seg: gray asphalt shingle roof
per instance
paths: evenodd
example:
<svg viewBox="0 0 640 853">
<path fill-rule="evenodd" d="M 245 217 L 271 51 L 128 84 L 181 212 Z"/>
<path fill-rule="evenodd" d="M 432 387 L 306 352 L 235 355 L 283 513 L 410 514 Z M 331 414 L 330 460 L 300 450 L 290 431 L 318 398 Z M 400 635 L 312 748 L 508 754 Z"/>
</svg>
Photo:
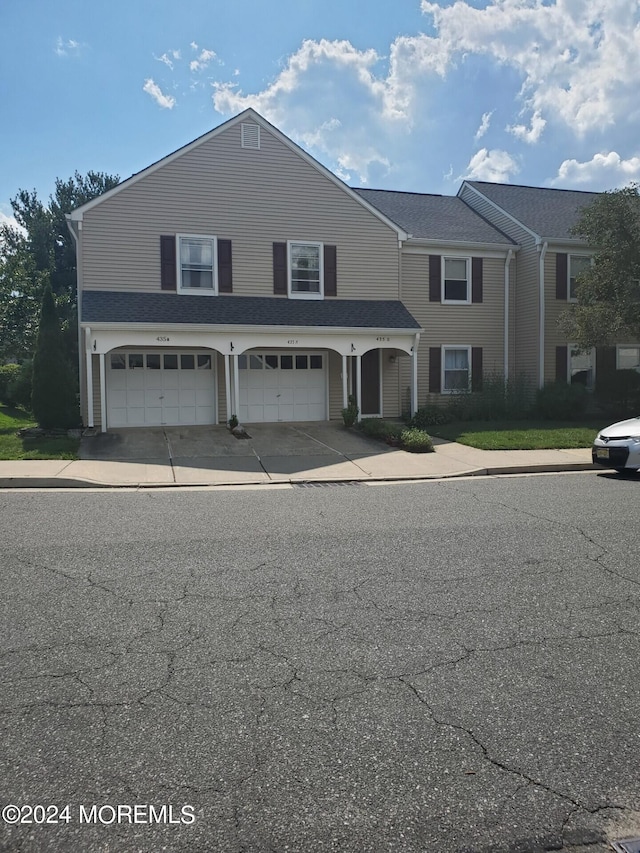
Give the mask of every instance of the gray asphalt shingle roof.
<svg viewBox="0 0 640 853">
<path fill-rule="evenodd" d="M 515 245 L 509 237 L 488 222 L 458 197 L 371 189 L 355 189 L 358 194 L 415 238 L 451 241 L 472 242 L 503 245 L 508 244 Z"/>
<path fill-rule="evenodd" d="M 589 204 L 598 197 L 600 193 L 558 189 L 533 187 L 476 181 L 466 182 L 494 202 L 539 236 L 558 239 L 575 238 L 569 231 L 577 220 L 580 209 Z"/>
<path fill-rule="evenodd" d="M 241 325 L 270 326 L 310 326 L 339 328 L 420 329 L 419 324 L 400 301 L 382 300 L 305 300 L 276 297 L 252 297 L 225 295 L 205 297 L 172 293 L 152 292 L 96 291 L 86 290 L 82 293 L 81 320 L 85 323 L 124 323 Z"/>
</svg>

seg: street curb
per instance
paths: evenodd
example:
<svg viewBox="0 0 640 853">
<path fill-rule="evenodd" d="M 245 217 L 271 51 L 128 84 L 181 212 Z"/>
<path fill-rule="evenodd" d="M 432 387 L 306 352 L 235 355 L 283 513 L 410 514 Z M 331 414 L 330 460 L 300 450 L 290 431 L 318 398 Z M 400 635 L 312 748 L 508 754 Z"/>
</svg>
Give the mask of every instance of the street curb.
<svg viewBox="0 0 640 853">
<path fill-rule="evenodd" d="M 197 483 L 158 482 L 150 483 L 106 483 L 98 481 L 59 477 L 18 477 L 0 478 L 0 489 L 127 489 L 132 490 L 155 489 L 224 487 L 235 486 L 254 486 L 311 484 L 360 483 L 392 483 L 417 482 L 468 477 L 499 476 L 519 474 L 552 473 L 609 470 L 589 463 L 560 463 L 556 464 L 535 464 L 512 466 L 499 466 L 488 468 L 473 468 L 448 474 L 438 474 L 359 478 L 323 479 L 318 478 L 310 479 L 276 479 L 239 482 L 233 480 Z"/>
</svg>

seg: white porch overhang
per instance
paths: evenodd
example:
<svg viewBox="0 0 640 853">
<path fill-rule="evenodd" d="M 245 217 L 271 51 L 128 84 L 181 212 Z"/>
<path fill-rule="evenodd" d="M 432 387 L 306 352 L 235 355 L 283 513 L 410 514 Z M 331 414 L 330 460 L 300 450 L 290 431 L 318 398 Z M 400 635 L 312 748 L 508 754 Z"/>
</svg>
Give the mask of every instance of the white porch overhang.
<svg viewBox="0 0 640 853">
<path fill-rule="evenodd" d="M 225 391 L 229 410 L 236 411 L 239 399 L 238 376 L 238 357 L 249 350 L 263 347 L 283 349 L 310 348 L 333 350 L 342 357 L 342 394 L 344 408 L 348 401 L 348 361 L 350 358 L 357 378 L 358 406 L 361 410 L 361 372 L 362 356 L 372 349 L 391 349 L 406 353 L 411 359 L 411 414 L 417 410 L 417 354 L 421 329 L 351 327 L 347 328 L 325 327 L 244 326 L 224 327 L 175 324 L 147 324 L 137 323 L 119 324 L 93 323 L 82 324 L 86 362 L 86 386 L 88 401 L 93 397 L 93 354 L 99 356 L 101 422 L 103 431 L 107 429 L 106 406 L 106 374 L 105 355 L 114 349 L 122 347 L 194 348 L 215 350 L 223 355 L 225 370 Z M 89 405 L 89 426 L 93 426 L 93 411 Z"/>
</svg>

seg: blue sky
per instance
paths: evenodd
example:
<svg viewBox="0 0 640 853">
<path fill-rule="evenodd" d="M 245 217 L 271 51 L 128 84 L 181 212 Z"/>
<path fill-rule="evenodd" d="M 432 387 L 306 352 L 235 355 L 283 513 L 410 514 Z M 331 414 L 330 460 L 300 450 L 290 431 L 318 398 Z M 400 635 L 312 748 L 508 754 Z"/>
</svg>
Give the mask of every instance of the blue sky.
<svg viewBox="0 0 640 853">
<path fill-rule="evenodd" d="M 0 1 L 0 219 L 11 215 L 10 200 L 20 188 L 35 189 L 46 200 L 56 179 L 92 169 L 127 177 L 251 105 L 353 186 L 455 194 L 462 177 L 597 191 L 640 180 L 640 0 L 371 0 L 182 0 L 179 4 L 156 0 L 32 0 L 21 2 Z"/>
</svg>

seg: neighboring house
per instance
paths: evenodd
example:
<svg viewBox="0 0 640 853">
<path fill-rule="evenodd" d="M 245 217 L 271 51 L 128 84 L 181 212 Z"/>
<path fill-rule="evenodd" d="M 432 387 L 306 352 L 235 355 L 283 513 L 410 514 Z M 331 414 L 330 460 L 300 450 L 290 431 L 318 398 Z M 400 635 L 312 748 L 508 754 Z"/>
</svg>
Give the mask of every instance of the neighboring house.
<svg viewBox="0 0 640 853">
<path fill-rule="evenodd" d="M 576 299 L 576 279 L 591 262 L 594 249 L 571 233 L 581 209 L 594 201 L 598 193 L 471 181 L 464 181 L 457 196 L 519 244 L 520 248 L 516 256 L 516 304 L 515 308 L 516 372 L 530 377 L 538 387 L 553 380 L 584 383 L 590 389 L 595 386 L 596 375 L 624 368 L 640 368 L 640 344 L 636 342 L 621 342 L 615 347 L 599 347 L 589 352 L 582 352 L 564 337 L 558 326 L 558 319 Z"/>
<path fill-rule="evenodd" d="M 517 243 L 476 213 L 458 197 L 374 190 L 357 190 L 360 195 L 400 225 L 409 235 L 401 247 L 401 299 L 423 329 L 418 360 L 419 403 L 436 402 L 463 389 L 481 390 L 483 374 L 510 375 L 515 355 L 515 325 L 513 321 L 514 285 L 512 274 Z M 407 390 L 410 376 L 405 366 L 401 366 L 401 383 Z"/>
<path fill-rule="evenodd" d="M 604 363 L 621 367 L 640 354 L 637 345 L 580 356 L 558 333 L 555 320 L 572 298 L 575 277 L 589 258 L 589 249 L 568 234 L 577 212 L 594 194 L 465 181 L 456 197 L 350 188 L 254 111 L 249 109 L 71 213 L 67 218 L 77 246 L 82 420 L 89 426 L 111 427 L 224 423 L 234 414 L 243 422 L 338 419 L 350 393 L 356 397 L 362 416 L 396 417 L 428 401 L 437 402 L 462 389 L 481 389 L 483 376 L 528 374 L 535 384 L 558 378 L 591 382 Z"/>
</svg>

